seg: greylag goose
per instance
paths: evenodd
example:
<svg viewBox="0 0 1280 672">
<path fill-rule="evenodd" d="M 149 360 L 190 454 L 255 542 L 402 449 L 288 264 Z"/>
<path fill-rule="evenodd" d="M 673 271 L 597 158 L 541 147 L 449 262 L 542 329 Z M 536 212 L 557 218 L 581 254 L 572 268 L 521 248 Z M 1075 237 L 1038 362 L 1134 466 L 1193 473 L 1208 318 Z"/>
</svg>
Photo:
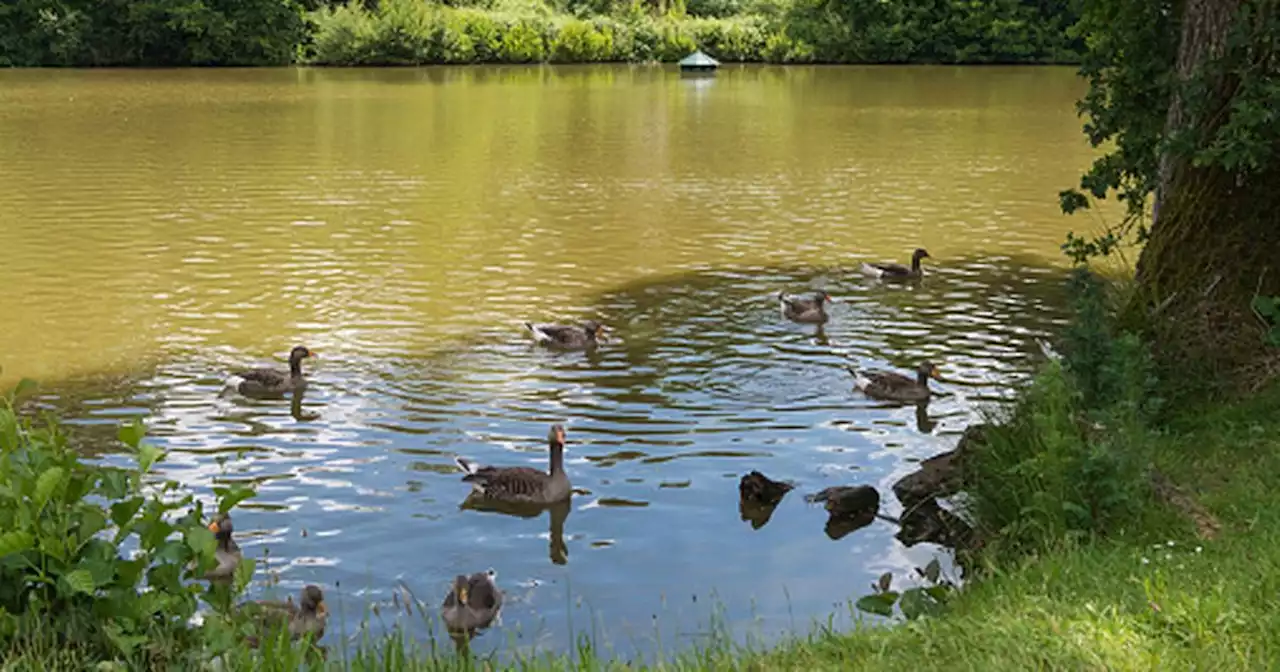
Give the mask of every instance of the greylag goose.
<svg viewBox="0 0 1280 672">
<path fill-rule="evenodd" d="M 848 368 L 855 377 L 855 386 L 869 397 L 885 400 L 912 403 L 927 401 L 932 394 L 927 381 L 931 377 L 936 379 L 940 376 L 937 367 L 926 360 L 918 365 L 915 379 L 899 373 L 874 371 L 863 372 L 853 367 Z"/>
<path fill-rule="evenodd" d="M 314 353 L 304 346 L 295 346 L 289 355 L 289 372 L 285 372 L 270 368 L 264 368 L 242 371 L 234 374 L 228 382 L 228 387 L 232 387 L 245 397 L 281 397 L 285 394 L 305 387 L 307 381 L 302 372 L 301 363 L 303 359 L 313 357 Z"/>
<path fill-rule="evenodd" d="M 285 601 L 260 600 L 248 604 L 247 609 L 256 612 L 259 620 L 263 625 L 276 628 L 286 625 L 291 639 L 298 639 L 308 635 L 315 642 L 324 636 L 328 612 L 322 589 L 315 585 L 307 585 L 302 592 L 299 604 L 295 605 L 291 596 Z"/>
<path fill-rule="evenodd" d="M 779 292 L 778 297 L 782 314 L 784 318 L 801 323 L 824 323 L 828 320 L 825 305 L 833 300 L 826 291 L 818 291 L 810 298 L 792 296 L 788 297 L 784 292 Z"/>
<path fill-rule="evenodd" d="M 498 500 L 506 502 L 544 505 L 568 499 L 571 495 L 571 486 L 563 465 L 565 431 L 560 424 L 551 426 L 548 436 L 550 452 L 550 473 L 524 466 L 508 467 L 480 466 L 462 457 L 455 458 L 456 463 L 466 474 L 462 480 L 472 484 L 474 492 L 485 499 Z"/>
<path fill-rule="evenodd" d="M 895 263 L 885 263 L 881 264 L 863 263 L 861 268 L 864 273 L 870 276 L 885 279 L 914 279 L 922 276 L 921 259 L 930 257 L 929 253 L 923 248 L 917 248 L 913 253 L 910 267 Z"/>
<path fill-rule="evenodd" d="M 557 348 L 578 350 L 595 347 L 599 341 L 607 338 L 607 328 L 602 324 L 594 320 L 589 320 L 579 325 L 537 324 L 529 322 L 525 322 L 525 327 L 529 330 L 538 344 Z"/>
<path fill-rule="evenodd" d="M 228 513 L 219 513 L 207 527 L 214 533 L 216 541 L 215 554 L 216 565 L 205 573 L 204 579 L 219 582 L 229 582 L 234 576 L 236 570 L 242 559 L 242 552 L 233 537 L 233 525 L 231 517 Z"/>
<path fill-rule="evenodd" d="M 468 577 L 461 574 L 455 577 L 452 588 L 445 598 L 441 608 L 442 619 L 450 632 L 472 634 L 478 630 L 489 627 L 499 615 L 503 601 L 503 595 L 496 585 L 496 573 L 492 568 L 484 572 L 477 572 Z"/>
</svg>

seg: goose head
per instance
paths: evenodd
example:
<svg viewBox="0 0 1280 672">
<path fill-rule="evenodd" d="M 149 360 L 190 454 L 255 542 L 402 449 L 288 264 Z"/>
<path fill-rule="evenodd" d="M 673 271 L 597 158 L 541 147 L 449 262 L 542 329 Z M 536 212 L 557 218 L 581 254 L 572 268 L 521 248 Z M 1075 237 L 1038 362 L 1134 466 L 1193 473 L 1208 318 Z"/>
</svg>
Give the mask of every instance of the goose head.
<svg viewBox="0 0 1280 672">
<path fill-rule="evenodd" d="M 929 378 L 940 380 L 940 372 L 936 365 L 928 361 L 923 361 L 916 368 L 918 380 L 921 385 L 926 384 Z"/>
<path fill-rule="evenodd" d="M 317 585 L 308 585 L 303 589 L 300 606 L 300 611 L 305 614 L 313 614 L 322 618 L 326 617 L 328 613 L 327 607 L 324 600 L 323 592 Z"/>
</svg>

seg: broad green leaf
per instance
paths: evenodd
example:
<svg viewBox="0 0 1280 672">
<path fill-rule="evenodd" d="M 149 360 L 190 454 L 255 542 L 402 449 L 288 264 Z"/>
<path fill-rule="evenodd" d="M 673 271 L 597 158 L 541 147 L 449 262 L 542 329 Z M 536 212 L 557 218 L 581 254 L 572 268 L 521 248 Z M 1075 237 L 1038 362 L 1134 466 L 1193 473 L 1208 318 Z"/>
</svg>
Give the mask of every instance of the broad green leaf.
<svg viewBox="0 0 1280 672">
<path fill-rule="evenodd" d="M 61 485 L 66 472 L 60 467 L 54 467 L 41 473 L 37 480 L 33 496 L 34 503 L 37 510 L 41 510 L 60 485 Z"/>
<path fill-rule="evenodd" d="M 241 502 L 253 497 L 257 494 L 253 489 L 237 485 L 229 488 L 215 487 L 214 490 L 215 494 L 218 498 L 218 511 L 221 513 L 228 513 L 237 505 Z"/>
<path fill-rule="evenodd" d="M 1260 315 L 1265 318 L 1274 320 L 1280 310 L 1278 310 L 1278 303 L 1276 297 L 1262 296 L 1260 295 L 1253 298 L 1251 304 L 1254 310 Z"/>
<path fill-rule="evenodd" d="M 39 539 L 39 552 L 50 558 L 66 563 L 67 559 L 66 538 L 61 536 L 54 536 L 51 534 L 42 534 Z"/>
<path fill-rule="evenodd" d="M 130 560 L 121 560 L 116 562 L 115 567 L 118 580 L 117 585 L 130 586 L 137 586 L 143 574 L 146 564 L 145 557 L 140 557 Z"/>
<path fill-rule="evenodd" d="M 233 579 L 236 593 L 243 593 L 244 591 L 252 581 L 254 573 L 256 570 L 256 564 L 255 559 L 246 557 L 236 566 Z"/>
<path fill-rule="evenodd" d="M 142 441 L 145 435 L 145 428 L 140 418 L 136 418 L 130 423 L 121 425 L 117 435 L 120 441 L 132 448 L 139 449 Z"/>
<path fill-rule="evenodd" d="M 902 609 L 902 613 L 909 621 L 913 621 L 922 616 L 928 616 L 938 611 L 938 606 L 921 587 L 902 591 L 902 599 L 897 603 Z"/>
<path fill-rule="evenodd" d="M 931 582 L 936 582 L 940 576 L 941 568 L 938 559 L 934 558 L 928 564 L 925 568 L 924 573 L 926 579 Z"/>
<path fill-rule="evenodd" d="M 184 537 L 187 545 L 197 557 L 212 557 L 216 548 L 216 539 L 213 532 L 202 526 L 196 526 L 186 530 Z"/>
<path fill-rule="evenodd" d="M 81 509 L 80 516 L 80 521 L 78 531 L 78 545 L 82 546 L 85 544 L 106 527 L 107 521 L 105 514 L 98 508 L 86 508 Z"/>
<path fill-rule="evenodd" d="M 164 457 L 164 451 L 150 444 L 142 443 L 137 446 L 137 455 L 139 470 L 145 473 L 149 471 L 153 465 Z"/>
<path fill-rule="evenodd" d="M 90 559 L 80 561 L 80 569 L 88 572 L 92 579 L 95 588 L 104 586 L 112 582 L 115 577 L 115 568 L 114 563 L 101 559 Z"/>
<path fill-rule="evenodd" d="M 22 378 L 15 387 L 11 398 L 16 399 L 29 392 L 33 391 L 39 387 L 38 383 L 34 380 L 27 378 Z"/>
<path fill-rule="evenodd" d="M 945 604 L 950 598 L 954 590 L 950 585 L 943 584 L 928 587 L 924 589 L 927 594 L 940 604 Z"/>
<path fill-rule="evenodd" d="M 109 639 L 123 655 L 129 657 L 136 648 L 147 641 L 147 637 L 138 635 L 128 635 L 123 632 L 121 628 L 113 624 L 109 624 L 105 629 Z"/>
<path fill-rule="evenodd" d="M 130 521 L 131 521 L 143 504 L 143 497 L 134 497 L 127 500 L 117 502 L 111 505 L 111 521 L 118 527 L 123 527 Z"/>
<path fill-rule="evenodd" d="M 23 531 L 12 531 L 5 533 L 0 533 L 0 558 L 13 554 L 24 552 L 34 547 L 34 538 L 30 533 Z"/>
<path fill-rule="evenodd" d="M 893 606 L 897 600 L 898 594 L 894 591 L 862 596 L 855 604 L 856 608 L 864 612 L 875 614 L 887 617 L 891 616 L 893 612 Z"/>
<path fill-rule="evenodd" d="M 164 543 L 160 548 L 159 552 L 154 556 L 155 560 L 170 563 L 180 563 L 185 562 L 190 555 L 188 547 L 186 543 L 175 540 L 171 540 Z"/>
<path fill-rule="evenodd" d="M 73 571 L 63 576 L 63 580 L 72 591 L 85 594 L 92 594 L 96 587 L 93 576 L 89 570 L 81 568 Z"/>
<path fill-rule="evenodd" d="M 123 499 L 131 490 L 130 476 L 126 472 L 116 469 L 111 469 L 103 472 L 101 483 L 101 491 L 104 497 L 110 500 L 114 501 Z"/>
</svg>

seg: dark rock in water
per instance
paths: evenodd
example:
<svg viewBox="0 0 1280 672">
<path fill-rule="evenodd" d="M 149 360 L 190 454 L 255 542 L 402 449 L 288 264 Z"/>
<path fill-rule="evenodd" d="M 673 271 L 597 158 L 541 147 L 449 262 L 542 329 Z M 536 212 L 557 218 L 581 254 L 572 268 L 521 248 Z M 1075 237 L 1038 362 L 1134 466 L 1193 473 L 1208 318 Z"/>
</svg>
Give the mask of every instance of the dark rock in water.
<svg viewBox="0 0 1280 672">
<path fill-rule="evenodd" d="M 924 542 L 933 543 L 955 549 L 963 549 L 971 546 L 974 540 L 973 529 L 956 515 L 944 509 L 933 499 L 929 499 L 904 511 L 900 520 L 901 528 L 895 538 L 908 547 Z"/>
<path fill-rule="evenodd" d="M 755 470 L 743 476 L 739 485 L 740 497 L 742 501 L 747 501 L 756 503 L 776 505 L 794 486 L 789 483 L 774 481 Z"/>
<path fill-rule="evenodd" d="M 855 516 L 848 516 L 833 512 L 829 516 L 824 530 L 829 538 L 833 540 L 838 540 L 851 533 L 869 525 L 876 519 L 876 515 L 871 513 Z"/>
<path fill-rule="evenodd" d="M 767 523 L 777 505 L 794 486 L 789 483 L 774 481 L 755 470 L 742 477 L 739 487 L 740 495 L 739 508 L 741 519 L 750 523 L 754 529 L 759 529 Z"/>
<path fill-rule="evenodd" d="M 940 497 L 944 498 L 954 494 L 959 490 L 961 484 L 959 458 L 959 452 L 954 450 L 930 458 L 920 463 L 919 469 L 902 478 L 893 485 L 893 491 L 905 507 L 911 508 L 923 502 Z"/>
<path fill-rule="evenodd" d="M 811 502 L 825 502 L 825 509 L 834 516 L 840 516 L 852 518 L 860 518 L 864 516 L 874 517 L 879 511 L 880 497 L 878 492 L 873 486 L 861 485 L 859 486 L 835 486 L 827 488 L 807 498 Z"/>
<path fill-rule="evenodd" d="M 986 440 L 987 424 L 970 425 L 965 431 L 954 450 L 937 455 L 921 462 L 919 469 L 896 482 L 893 487 L 895 495 L 909 509 L 931 499 L 945 498 L 955 494 L 963 487 L 962 476 L 962 460 L 975 446 Z"/>
</svg>

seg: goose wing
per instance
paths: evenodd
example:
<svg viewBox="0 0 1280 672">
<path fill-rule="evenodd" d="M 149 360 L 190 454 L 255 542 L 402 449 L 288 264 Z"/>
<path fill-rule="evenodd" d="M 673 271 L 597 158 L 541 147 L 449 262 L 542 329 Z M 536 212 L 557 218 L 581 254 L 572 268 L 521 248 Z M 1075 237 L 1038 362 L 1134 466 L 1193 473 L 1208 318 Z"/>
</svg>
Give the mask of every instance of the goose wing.
<svg viewBox="0 0 1280 672">
<path fill-rule="evenodd" d="M 532 497 L 543 491 L 550 477 L 547 473 L 528 467 L 498 467 L 486 466 L 476 468 L 463 477 L 463 481 L 479 485 L 486 496 L 498 498 L 515 498 Z"/>
<path fill-rule="evenodd" d="M 581 327 L 570 325 L 538 324 L 526 323 L 526 327 L 540 340 L 551 341 L 561 343 L 575 343 L 586 339 L 585 331 Z"/>
<path fill-rule="evenodd" d="M 288 378 L 288 374 L 278 370 L 267 368 L 260 368 L 239 372 L 237 375 L 245 381 L 268 387 L 277 387 L 286 384 Z"/>
</svg>

